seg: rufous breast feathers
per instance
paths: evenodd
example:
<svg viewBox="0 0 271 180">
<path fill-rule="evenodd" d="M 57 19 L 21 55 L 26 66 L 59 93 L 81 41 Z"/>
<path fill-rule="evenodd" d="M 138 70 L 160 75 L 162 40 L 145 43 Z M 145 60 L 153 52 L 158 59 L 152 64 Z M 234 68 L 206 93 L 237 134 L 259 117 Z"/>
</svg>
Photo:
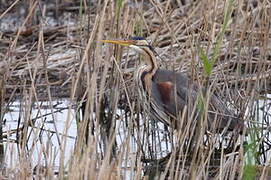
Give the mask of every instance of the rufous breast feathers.
<svg viewBox="0 0 271 180">
<path fill-rule="evenodd" d="M 160 93 L 160 95 L 164 104 L 166 104 L 170 102 L 170 99 L 173 88 L 173 83 L 169 81 L 165 81 L 167 82 L 158 82 L 157 85 L 158 90 Z"/>
</svg>

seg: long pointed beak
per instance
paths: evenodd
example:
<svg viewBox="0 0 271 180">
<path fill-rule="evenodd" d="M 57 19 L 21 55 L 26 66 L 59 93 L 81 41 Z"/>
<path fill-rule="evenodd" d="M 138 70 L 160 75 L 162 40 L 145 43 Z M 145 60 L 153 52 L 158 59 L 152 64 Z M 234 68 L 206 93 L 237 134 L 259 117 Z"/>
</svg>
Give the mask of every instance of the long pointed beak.
<svg viewBox="0 0 271 180">
<path fill-rule="evenodd" d="M 102 42 L 116 44 L 124 46 L 129 46 L 133 44 L 133 41 L 131 40 L 101 40 Z"/>
</svg>

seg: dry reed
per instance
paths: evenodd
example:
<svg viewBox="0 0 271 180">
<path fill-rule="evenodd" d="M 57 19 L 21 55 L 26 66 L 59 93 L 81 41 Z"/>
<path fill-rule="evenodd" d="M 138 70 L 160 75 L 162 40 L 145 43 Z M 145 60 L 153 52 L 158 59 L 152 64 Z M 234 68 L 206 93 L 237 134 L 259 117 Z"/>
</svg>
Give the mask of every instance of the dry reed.
<svg viewBox="0 0 271 180">
<path fill-rule="evenodd" d="M 270 96 L 271 88 L 270 13 L 271 5 L 269 1 L 247 1 L 235 0 L 229 23 L 223 35 L 218 53 L 213 52 L 223 25 L 223 19 L 228 1 L 217 0 L 195 1 L 184 0 L 146 1 L 79 1 L 51 1 L 47 4 L 42 1 L 29 0 L 25 2 L 16 1 L 12 4 L 3 4 L 0 16 L 0 58 L 0 104 L 1 108 L 0 123 L 3 128 L 5 118 L 14 102 L 19 102 L 20 106 L 17 128 L 1 130 L 1 137 L 1 178 L 28 179 L 36 178 L 61 179 L 180 179 L 251 179 L 255 178 L 264 179 L 271 176 L 270 163 L 270 112 L 271 105 Z M 133 79 L 133 73 L 139 62 L 139 56 L 127 49 L 102 44 L 99 40 L 104 39 L 126 38 L 133 35 L 145 36 L 151 41 L 159 55 L 159 62 L 163 68 L 184 72 L 202 87 L 208 87 L 206 102 L 210 93 L 214 93 L 223 99 L 225 103 L 245 120 L 248 132 L 239 135 L 233 142 L 234 133 L 206 135 L 204 128 L 198 131 L 196 123 L 190 118 L 182 131 L 174 131 L 160 123 L 150 121 L 146 107 L 142 107 L 138 101 L 136 89 Z M 76 141 L 72 152 L 66 157 L 68 133 L 72 121 L 76 121 L 77 128 Z M 200 58 L 200 49 L 210 58 L 217 55 L 217 59 L 214 64 L 210 76 L 206 77 L 204 64 Z M 63 131 L 58 130 L 56 113 L 67 110 Z M 62 109 L 56 109 L 56 100 L 66 98 L 70 103 Z M 22 21 L 8 28 L 4 26 L 12 16 Z M 50 116 L 53 127 L 49 130 L 43 127 Z M 23 6 L 28 8 L 22 15 L 15 16 Z M 184 113 L 193 114 L 196 106 L 187 109 Z M 49 113 L 43 113 L 42 103 L 47 105 Z M 52 142 L 52 136 L 56 137 L 57 147 Z M 44 134 L 48 137 L 46 141 L 41 138 Z M 52 19 L 58 23 L 49 24 Z M 60 155 L 55 160 L 57 150 Z M 184 114 L 179 118 L 185 120 Z M 6 163 L 5 156 L 10 160 Z M 34 154 L 36 148 L 39 154 Z"/>
</svg>

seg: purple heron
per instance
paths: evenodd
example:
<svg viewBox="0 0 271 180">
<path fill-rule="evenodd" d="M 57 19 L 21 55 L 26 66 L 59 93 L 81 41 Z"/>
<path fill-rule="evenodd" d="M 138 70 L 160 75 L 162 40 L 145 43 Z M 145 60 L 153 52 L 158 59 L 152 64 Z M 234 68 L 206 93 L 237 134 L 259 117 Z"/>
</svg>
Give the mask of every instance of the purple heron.
<svg viewBox="0 0 271 180">
<path fill-rule="evenodd" d="M 142 63 L 138 68 L 135 77 L 135 79 L 138 85 L 139 93 L 141 97 L 141 101 L 145 101 L 145 103 L 149 103 L 151 108 L 150 110 L 152 116 L 165 124 L 177 129 L 179 128 L 180 124 L 178 116 L 187 107 L 186 109 L 193 108 L 197 102 L 197 99 L 201 91 L 197 84 L 192 82 L 185 74 L 159 68 L 155 54 L 156 54 L 153 48 L 145 38 L 139 37 L 133 37 L 127 40 L 102 40 L 102 42 L 116 44 L 130 47 L 140 54 L 144 56 Z M 213 94 L 209 97 L 207 125 L 209 130 L 221 131 L 226 128 L 226 129 L 231 131 L 237 128 L 243 127 L 243 121 L 236 117 L 232 111 L 222 102 L 220 98 Z M 148 97 L 143 100 L 142 97 Z M 190 117 L 190 114 L 186 115 Z"/>
</svg>

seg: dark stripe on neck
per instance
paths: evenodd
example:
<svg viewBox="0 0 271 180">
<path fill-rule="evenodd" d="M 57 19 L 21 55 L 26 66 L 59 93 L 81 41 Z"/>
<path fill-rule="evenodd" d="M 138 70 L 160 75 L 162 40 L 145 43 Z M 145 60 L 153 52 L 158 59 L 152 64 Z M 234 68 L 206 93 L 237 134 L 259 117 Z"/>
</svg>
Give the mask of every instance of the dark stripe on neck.
<svg viewBox="0 0 271 180">
<path fill-rule="evenodd" d="M 140 78 L 141 81 L 144 89 L 145 91 L 145 83 L 144 79 L 147 74 L 151 73 L 151 71 L 143 71 Z M 153 82 L 154 78 L 155 74 L 153 74 L 152 79 Z"/>
<path fill-rule="evenodd" d="M 147 71 L 143 71 L 140 78 L 141 78 L 141 80 L 144 90 L 146 90 L 145 87 L 145 83 L 144 79 L 147 74 L 151 72 Z"/>
<path fill-rule="evenodd" d="M 146 90 L 146 85 L 144 79 L 145 81 L 145 76 L 149 74 L 153 75 L 152 76 L 151 78 L 153 81 L 154 74 L 155 76 L 156 71 L 153 70 L 156 68 L 155 63 L 154 61 L 156 60 L 151 58 L 153 57 L 151 54 L 147 49 L 143 48 L 142 48 L 146 53 L 149 57 L 146 58 L 150 58 L 147 60 L 151 61 L 151 68 L 142 72 L 140 79 L 142 83 L 144 90 Z"/>
<path fill-rule="evenodd" d="M 154 70 L 155 66 L 155 65 L 153 61 L 152 56 L 149 51 L 144 48 L 142 48 L 147 54 L 149 57 L 150 62 L 151 60 L 151 68 L 149 72 L 152 72 Z"/>
</svg>

